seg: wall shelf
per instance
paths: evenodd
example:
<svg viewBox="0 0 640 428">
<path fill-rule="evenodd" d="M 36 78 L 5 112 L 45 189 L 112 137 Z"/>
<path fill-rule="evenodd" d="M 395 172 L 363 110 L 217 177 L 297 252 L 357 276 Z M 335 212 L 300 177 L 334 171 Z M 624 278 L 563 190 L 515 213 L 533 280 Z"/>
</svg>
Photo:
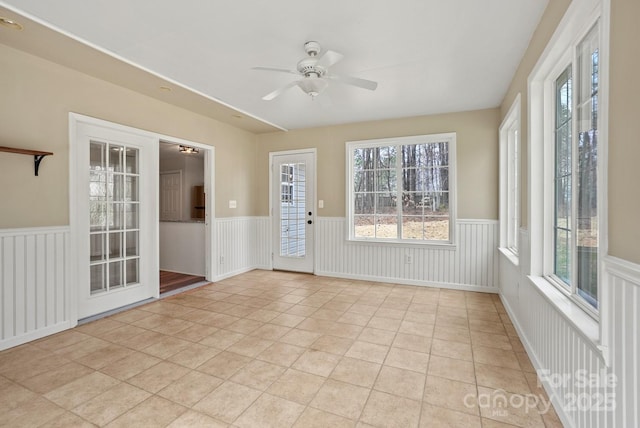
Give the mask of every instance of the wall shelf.
<svg viewBox="0 0 640 428">
<path fill-rule="evenodd" d="M 48 152 L 33 150 L 15 148 L 0 146 L 0 152 L 5 152 L 19 154 L 30 155 L 34 156 L 34 164 L 35 176 L 38 176 L 38 172 L 40 163 L 45 156 L 49 156 L 54 154 L 52 152 Z"/>
</svg>

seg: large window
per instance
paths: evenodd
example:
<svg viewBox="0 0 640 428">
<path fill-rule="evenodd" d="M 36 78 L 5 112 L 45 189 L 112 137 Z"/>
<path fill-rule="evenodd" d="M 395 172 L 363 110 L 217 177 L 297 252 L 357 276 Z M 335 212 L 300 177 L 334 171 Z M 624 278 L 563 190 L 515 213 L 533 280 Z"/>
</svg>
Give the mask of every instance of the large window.
<svg viewBox="0 0 640 428">
<path fill-rule="evenodd" d="M 350 223 L 349 238 L 353 240 L 373 240 L 389 242 L 412 242 L 451 243 L 453 238 L 455 163 L 455 133 L 361 141 L 347 143 L 348 175 L 348 216 Z"/>
<path fill-rule="evenodd" d="M 588 309 L 598 310 L 598 242 L 599 238 L 598 181 L 598 108 L 599 86 L 599 30 L 596 24 L 575 48 L 575 60 L 564 69 L 555 80 L 554 151 L 553 186 L 553 269 L 551 277 L 561 288 L 573 296 Z"/>
</svg>

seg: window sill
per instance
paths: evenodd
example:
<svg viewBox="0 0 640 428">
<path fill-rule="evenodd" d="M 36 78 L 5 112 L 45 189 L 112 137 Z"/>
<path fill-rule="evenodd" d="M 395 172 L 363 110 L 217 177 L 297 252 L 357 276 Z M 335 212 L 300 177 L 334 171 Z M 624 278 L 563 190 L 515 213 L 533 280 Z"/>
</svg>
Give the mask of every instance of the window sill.
<svg viewBox="0 0 640 428">
<path fill-rule="evenodd" d="M 606 361 L 606 357 L 600 345 L 600 323 L 591 316 L 582 308 L 559 290 L 546 278 L 538 276 L 528 276 L 530 281 L 544 298 L 549 302 L 566 321 L 574 327 L 577 332 L 581 334 L 597 353 Z"/>
<path fill-rule="evenodd" d="M 406 248 L 407 247 L 424 248 L 446 250 L 455 251 L 457 247 L 454 243 L 450 242 L 437 243 L 433 241 L 425 242 L 406 241 L 396 240 L 389 240 L 387 241 L 347 238 L 347 244 L 362 245 L 382 246 Z"/>
<path fill-rule="evenodd" d="M 503 255 L 507 259 L 515 266 L 518 267 L 519 265 L 519 258 L 518 254 L 513 252 L 511 249 L 503 247 L 499 247 L 498 249 Z"/>
</svg>

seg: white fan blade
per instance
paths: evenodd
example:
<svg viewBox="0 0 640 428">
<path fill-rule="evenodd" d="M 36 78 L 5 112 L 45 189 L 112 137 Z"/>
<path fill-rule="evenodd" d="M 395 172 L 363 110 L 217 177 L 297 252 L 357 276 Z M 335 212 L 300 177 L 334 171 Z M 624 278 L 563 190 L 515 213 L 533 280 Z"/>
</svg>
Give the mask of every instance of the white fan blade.
<svg viewBox="0 0 640 428">
<path fill-rule="evenodd" d="M 316 65 L 323 68 L 327 69 L 338 62 L 343 58 L 343 55 L 335 51 L 327 50 L 318 60 Z"/>
<path fill-rule="evenodd" d="M 266 101 L 270 101 L 282 94 L 285 91 L 297 85 L 299 81 L 294 81 L 264 96 L 264 97 L 261 98 Z"/>
<path fill-rule="evenodd" d="M 354 86 L 373 91 L 377 88 L 377 82 L 372 81 L 358 78 L 349 76 L 343 76 L 331 74 L 332 75 L 326 75 L 325 77 L 335 80 L 341 83 Z"/>
<path fill-rule="evenodd" d="M 300 75 L 301 74 L 297 71 L 284 68 L 276 67 L 266 67 L 261 66 L 257 67 L 253 67 L 252 69 L 256 70 L 271 71 L 282 72 L 290 74 Z"/>
</svg>

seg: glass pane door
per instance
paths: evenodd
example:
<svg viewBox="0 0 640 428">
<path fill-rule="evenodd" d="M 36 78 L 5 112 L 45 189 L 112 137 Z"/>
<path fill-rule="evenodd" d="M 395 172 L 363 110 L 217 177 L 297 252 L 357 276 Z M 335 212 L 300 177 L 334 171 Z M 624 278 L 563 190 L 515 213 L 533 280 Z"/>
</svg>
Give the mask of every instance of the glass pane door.
<svg viewBox="0 0 640 428">
<path fill-rule="evenodd" d="M 273 269 L 303 272 L 313 272 L 314 266 L 314 225 L 315 153 L 311 152 L 273 154 L 271 159 L 273 163 L 271 179 L 273 218 L 272 232 L 273 240 Z"/>
<path fill-rule="evenodd" d="M 305 190 L 306 182 L 306 167 L 305 163 L 286 163 L 280 165 L 281 184 L 280 205 L 280 256 L 285 257 L 305 257 L 305 230 L 306 194 Z"/>
<path fill-rule="evenodd" d="M 91 296 L 139 284 L 139 196 L 139 150 L 125 145 L 96 141 L 90 141 L 89 189 L 90 291 Z"/>
</svg>

